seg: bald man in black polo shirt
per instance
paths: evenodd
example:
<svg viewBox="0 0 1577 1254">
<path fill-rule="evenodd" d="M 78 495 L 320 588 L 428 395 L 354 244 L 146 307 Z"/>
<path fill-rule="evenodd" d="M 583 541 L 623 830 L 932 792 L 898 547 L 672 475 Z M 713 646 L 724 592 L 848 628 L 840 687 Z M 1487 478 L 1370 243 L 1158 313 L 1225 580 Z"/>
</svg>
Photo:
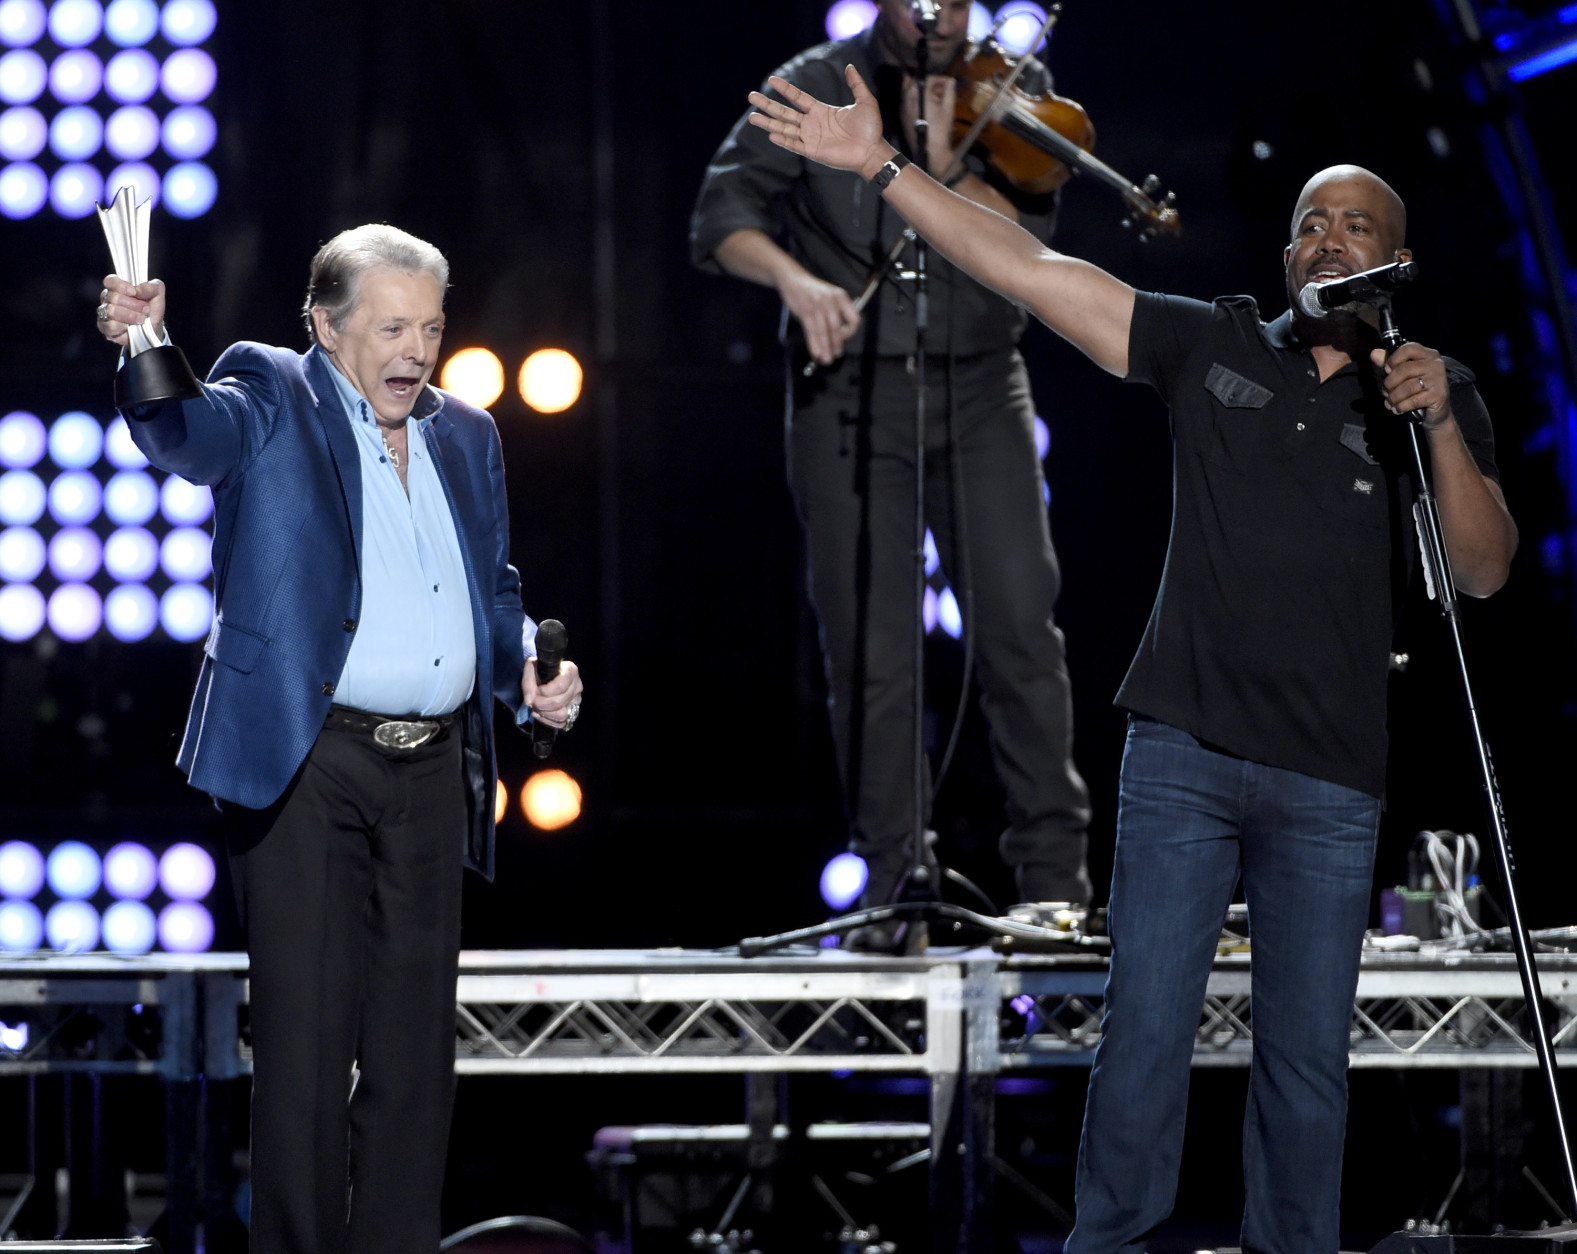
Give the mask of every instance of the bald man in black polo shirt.
<svg viewBox="0 0 1577 1254">
<path fill-rule="evenodd" d="M 1498 483 L 1490 421 L 1466 368 L 1419 344 L 1380 349 L 1371 311 L 1352 306 L 1315 320 L 1297 311 L 1301 289 L 1408 257 L 1403 203 L 1377 176 L 1354 166 L 1335 166 L 1311 178 L 1298 199 L 1284 261 L 1291 310 L 1267 325 L 1246 296 L 1203 302 L 1136 291 L 1095 267 L 1051 251 L 1012 224 L 927 180 L 884 142 L 869 94 L 850 71 L 855 104 L 837 111 L 774 79 L 787 105 L 753 92 L 754 122 L 789 150 L 869 177 L 893 207 L 956 265 L 1029 309 L 1110 373 L 1155 386 L 1170 404 L 1175 464 L 1173 525 L 1163 582 L 1136 658 L 1117 698 L 1132 716 L 1122 772 L 1110 920 L 1113 951 L 1101 1040 L 1092 1072 L 1067 1254 L 1137 1253 L 1173 1208 L 1194 1035 L 1223 914 L 1241 874 L 1253 937 L 1253 1065 L 1245 1124 L 1243 1248 L 1280 1254 L 1332 1254 L 1337 1250 L 1348 1040 L 1385 774 L 1387 669 L 1394 618 L 1415 564 L 1405 415 L 1423 430 L 1455 583 L 1463 593 L 1486 597 L 1505 582 L 1518 537 Z"/>
</svg>

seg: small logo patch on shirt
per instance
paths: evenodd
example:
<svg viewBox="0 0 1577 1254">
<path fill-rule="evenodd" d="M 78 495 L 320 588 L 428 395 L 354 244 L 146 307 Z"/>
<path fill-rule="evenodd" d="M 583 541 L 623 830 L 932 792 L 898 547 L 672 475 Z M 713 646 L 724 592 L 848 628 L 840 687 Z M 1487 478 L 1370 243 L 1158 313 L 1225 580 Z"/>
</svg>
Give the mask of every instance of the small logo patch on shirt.
<svg viewBox="0 0 1577 1254">
<path fill-rule="evenodd" d="M 1353 482 L 1353 490 L 1358 493 L 1367 496 L 1373 493 L 1375 485 L 1373 481 L 1361 478 L 1356 478 Z"/>
</svg>

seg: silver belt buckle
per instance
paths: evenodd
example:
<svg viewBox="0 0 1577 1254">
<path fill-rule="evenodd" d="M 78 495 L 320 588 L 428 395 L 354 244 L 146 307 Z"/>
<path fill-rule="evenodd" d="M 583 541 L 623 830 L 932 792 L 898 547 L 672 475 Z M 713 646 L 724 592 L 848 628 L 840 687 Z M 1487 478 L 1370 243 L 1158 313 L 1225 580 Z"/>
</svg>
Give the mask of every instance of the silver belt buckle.
<svg viewBox="0 0 1577 1254">
<path fill-rule="evenodd" d="M 417 748 L 431 740 L 439 729 L 438 723 L 425 721 L 390 721 L 379 724 L 373 731 L 374 741 L 382 747 L 401 750 Z"/>
</svg>

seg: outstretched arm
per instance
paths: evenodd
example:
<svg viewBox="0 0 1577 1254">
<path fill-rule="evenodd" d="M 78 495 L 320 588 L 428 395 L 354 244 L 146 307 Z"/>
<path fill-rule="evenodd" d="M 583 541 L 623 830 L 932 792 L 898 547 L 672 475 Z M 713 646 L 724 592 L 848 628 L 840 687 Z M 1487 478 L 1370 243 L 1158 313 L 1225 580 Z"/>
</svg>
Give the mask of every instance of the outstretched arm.
<svg viewBox="0 0 1577 1254">
<path fill-rule="evenodd" d="M 910 166 L 889 183 L 883 195 L 919 233 L 950 260 L 985 285 L 1025 307 L 1106 370 L 1121 377 L 1128 373 L 1128 339 L 1135 298 L 1134 290 L 1097 267 L 1053 251 L 1005 217 L 952 192 Z M 758 111 L 749 121 L 769 133 L 773 143 L 816 161 L 872 178 L 896 152 L 884 140 L 877 101 L 852 65 L 844 72 L 855 97 L 853 105 L 835 110 L 779 77 L 768 81 L 789 103 L 777 102 L 758 92 L 750 93 L 750 102 Z"/>
</svg>

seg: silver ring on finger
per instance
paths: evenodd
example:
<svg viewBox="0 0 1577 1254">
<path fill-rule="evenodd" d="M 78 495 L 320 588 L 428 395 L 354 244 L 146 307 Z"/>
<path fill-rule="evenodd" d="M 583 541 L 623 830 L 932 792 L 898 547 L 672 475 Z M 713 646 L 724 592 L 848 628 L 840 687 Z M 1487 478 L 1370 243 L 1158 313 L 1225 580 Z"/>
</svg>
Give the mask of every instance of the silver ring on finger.
<svg viewBox="0 0 1577 1254">
<path fill-rule="evenodd" d="M 109 314 L 106 306 L 101 304 L 97 311 L 97 318 L 100 323 L 106 323 L 109 319 Z"/>
</svg>

